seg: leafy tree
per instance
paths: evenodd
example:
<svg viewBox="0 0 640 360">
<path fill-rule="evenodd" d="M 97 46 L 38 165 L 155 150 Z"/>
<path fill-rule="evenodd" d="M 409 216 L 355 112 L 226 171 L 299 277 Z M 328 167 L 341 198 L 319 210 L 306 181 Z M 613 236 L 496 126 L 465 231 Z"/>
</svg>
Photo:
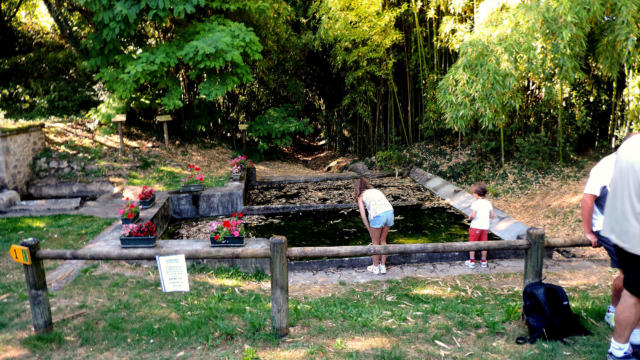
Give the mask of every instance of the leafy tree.
<svg viewBox="0 0 640 360">
<path fill-rule="evenodd" d="M 438 99 L 445 115 L 445 121 L 453 129 L 465 131 L 477 124 L 484 128 L 500 128 L 502 132 L 506 123 L 527 122 L 520 116 L 529 112 L 521 107 L 532 107 L 545 103 L 552 107 L 553 112 L 541 112 L 557 119 L 558 158 L 561 162 L 564 149 L 564 130 L 568 127 L 562 121 L 569 118 L 567 111 L 580 118 L 582 99 L 571 99 L 576 94 L 571 88 L 583 85 L 585 80 L 593 77 L 616 78 L 622 67 L 637 62 L 637 44 L 639 13 L 623 14 L 619 12 L 637 8 L 633 0 L 614 2 L 604 0 L 587 3 L 575 0 L 525 1 L 511 6 L 495 7 L 482 22 L 478 23 L 469 38 L 460 46 L 460 58 L 439 84 Z M 611 58 L 605 61 L 601 53 L 603 47 L 611 51 Z M 588 53 L 590 41 L 596 41 L 598 52 Z M 504 145 L 501 155 L 504 163 Z M 594 69 L 589 63 L 597 64 Z M 600 34 L 594 38 L 593 33 Z"/>
<path fill-rule="evenodd" d="M 266 10 L 266 3 L 247 1 L 224 1 L 188 0 L 173 2 L 158 0 L 136 2 L 128 0 L 84 0 L 80 2 L 92 16 L 90 20 L 93 31 L 84 42 L 89 54 L 89 66 L 97 71 L 97 76 L 120 104 L 163 109 L 165 111 L 174 111 L 200 98 L 209 101 L 218 99 L 237 86 L 253 79 L 249 62 L 260 59 L 262 47 L 252 29 L 228 18 L 229 14 L 237 12 L 262 12 Z"/>
</svg>

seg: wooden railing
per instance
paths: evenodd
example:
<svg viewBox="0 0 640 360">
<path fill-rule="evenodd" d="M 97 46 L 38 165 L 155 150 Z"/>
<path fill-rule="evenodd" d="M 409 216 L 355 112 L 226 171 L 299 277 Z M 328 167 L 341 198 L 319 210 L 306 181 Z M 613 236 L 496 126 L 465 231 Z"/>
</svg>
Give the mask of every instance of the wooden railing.
<svg viewBox="0 0 640 360">
<path fill-rule="evenodd" d="M 96 249 L 64 250 L 40 249 L 39 240 L 32 238 L 23 240 L 20 244 L 29 248 L 32 264 L 24 266 L 35 333 L 49 332 L 53 326 L 43 263 L 44 259 L 87 260 L 155 260 L 156 255 L 167 255 L 184 254 L 186 259 L 229 259 L 252 258 L 270 258 L 272 317 L 272 326 L 276 335 L 280 337 L 288 335 L 289 314 L 288 309 L 288 259 L 298 259 L 324 257 L 343 257 L 400 254 L 439 253 L 491 250 L 525 250 L 524 273 L 523 285 L 542 280 L 542 274 L 544 247 L 558 247 L 589 246 L 590 242 L 583 238 L 563 240 L 545 239 L 544 229 L 530 228 L 527 232 L 527 240 L 509 240 L 482 242 L 465 242 L 422 244 L 365 246 L 303 247 L 287 248 L 287 238 L 280 236 L 275 236 L 270 239 L 269 249 L 251 248 L 219 248 L 185 249 L 181 251 L 174 249 L 151 248 L 137 249 Z"/>
</svg>

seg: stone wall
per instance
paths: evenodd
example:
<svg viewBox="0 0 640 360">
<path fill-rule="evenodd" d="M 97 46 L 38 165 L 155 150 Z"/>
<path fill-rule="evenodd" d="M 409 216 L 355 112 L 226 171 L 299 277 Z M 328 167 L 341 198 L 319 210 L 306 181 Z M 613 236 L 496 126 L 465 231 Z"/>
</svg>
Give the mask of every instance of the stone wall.
<svg viewBox="0 0 640 360">
<path fill-rule="evenodd" d="M 44 135 L 42 129 L 45 125 L 39 124 L 18 129 L 5 131 L 0 129 L 0 178 L 6 183 L 8 188 L 16 190 L 21 193 L 26 193 L 26 185 L 31 177 L 31 165 L 33 157 L 37 155 L 44 147 Z"/>
</svg>

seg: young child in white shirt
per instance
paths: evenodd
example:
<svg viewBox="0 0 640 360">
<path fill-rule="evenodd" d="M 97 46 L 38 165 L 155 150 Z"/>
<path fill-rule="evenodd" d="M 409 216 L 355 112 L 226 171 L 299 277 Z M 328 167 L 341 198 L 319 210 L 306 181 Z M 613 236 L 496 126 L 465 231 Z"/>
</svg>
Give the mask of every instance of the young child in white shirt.
<svg viewBox="0 0 640 360">
<path fill-rule="evenodd" d="M 469 241 L 487 241 L 490 224 L 490 219 L 496 217 L 491 202 L 485 198 L 488 189 L 484 183 L 476 183 L 471 186 L 471 192 L 476 199 L 471 206 L 472 212 L 469 218 L 472 220 L 470 225 L 469 234 Z M 468 267 L 473 268 L 475 267 L 475 251 L 470 251 L 470 259 L 465 262 Z M 487 267 L 487 251 L 483 250 L 481 253 L 481 267 Z"/>
</svg>

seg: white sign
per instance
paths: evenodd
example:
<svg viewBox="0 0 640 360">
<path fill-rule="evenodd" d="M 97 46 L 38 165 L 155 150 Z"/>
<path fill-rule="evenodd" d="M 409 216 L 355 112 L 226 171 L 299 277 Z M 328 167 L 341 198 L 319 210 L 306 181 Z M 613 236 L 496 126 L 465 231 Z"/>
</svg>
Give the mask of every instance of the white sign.
<svg viewBox="0 0 640 360">
<path fill-rule="evenodd" d="M 183 253 L 179 255 L 163 256 L 156 256 L 157 264 L 158 268 L 163 292 L 183 291 L 188 292 L 189 290 L 189 283 L 185 257 Z"/>
</svg>

